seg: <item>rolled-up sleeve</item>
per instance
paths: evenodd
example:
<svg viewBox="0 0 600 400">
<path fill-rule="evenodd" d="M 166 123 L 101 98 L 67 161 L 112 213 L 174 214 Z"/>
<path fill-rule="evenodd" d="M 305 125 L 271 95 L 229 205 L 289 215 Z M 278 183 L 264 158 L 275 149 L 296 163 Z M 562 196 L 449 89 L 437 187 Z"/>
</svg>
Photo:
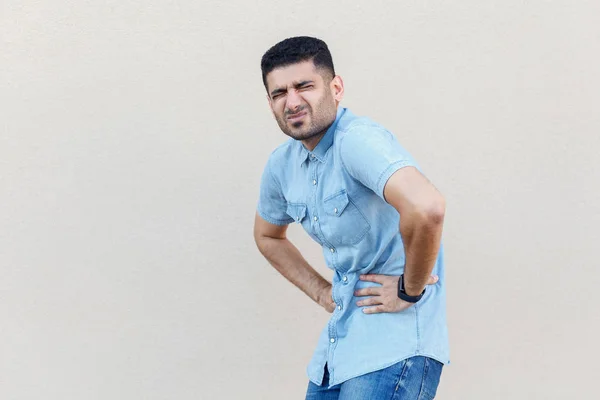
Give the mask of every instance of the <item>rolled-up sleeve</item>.
<svg viewBox="0 0 600 400">
<path fill-rule="evenodd" d="M 344 167 L 350 175 L 384 199 L 383 191 L 388 180 L 398 169 L 409 166 L 418 167 L 412 156 L 399 143 L 395 136 L 385 129 L 369 126 L 357 126 L 350 129 L 342 139 L 340 146 L 341 159 Z"/>
<path fill-rule="evenodd" d="M 281 186 L 272 174 L 272 159 L 269 159 L 262 174 L 257 209 L 258 212 L 261 217 L 268 222 L 277 225 L 287 225 L 294 221 L 286 212 L 287 206 L 286 200 L 282 193 Z"/>
</svg>

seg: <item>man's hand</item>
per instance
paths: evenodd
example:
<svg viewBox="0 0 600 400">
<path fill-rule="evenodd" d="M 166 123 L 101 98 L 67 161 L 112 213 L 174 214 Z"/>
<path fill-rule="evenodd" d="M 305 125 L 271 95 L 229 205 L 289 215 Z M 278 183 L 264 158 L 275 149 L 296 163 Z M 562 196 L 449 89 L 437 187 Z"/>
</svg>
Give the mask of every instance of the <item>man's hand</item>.
<svg viewBox="0 0 600 400">
<path fill-rule="evenodd" d="M 336 304 L 333 300 L 332 295 L 332 286 L 330 283 L 327 287 L 323 288 L 321 292 L 319 297 L 318 302 L 327 312 L 332 313 L 335 309 Z"/>
<path fill-rule="evenodd" d="M 385 312 L 390 313 L 401 312 L 415 304 L 407 302 L 397 297 L 399 276 L 393 276 L 374 274 L 360 275 L 360 280 L 379 283 L 381 287 L 370 287 L 357 290 L 354 293 L 355 296 L 373 296 L 366 299 L 361 300 L 357 302 L 358 307 L 367 306 L 375 306 L 362 309 L 365 314 L 383 313 Z M 439 278 L 436 276 L 431 276 L 427 282 L 427 285 L 432 285 L 438 282 Z"/>
</svg>

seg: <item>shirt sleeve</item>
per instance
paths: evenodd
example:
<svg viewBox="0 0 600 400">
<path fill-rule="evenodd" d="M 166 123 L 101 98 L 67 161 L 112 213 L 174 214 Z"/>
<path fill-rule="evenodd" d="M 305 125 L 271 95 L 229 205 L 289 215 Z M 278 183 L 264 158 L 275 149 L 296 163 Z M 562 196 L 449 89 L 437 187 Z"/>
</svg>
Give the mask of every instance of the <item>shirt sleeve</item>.
<svg viewBox="0 0 600 400">
<path fill-rule="evenodd" d="M 261 179 L 257 211 L 262 218 L 268 222 L 277 225 L 287 225 L 295 220 L 286 213 L 287 207 L 287 202 L 282 192 L 280 184 L 274 177 L 271 170 L 271 160 L 270 158 L 264 169 Z"/>
<path fill-rule="evenodd" d="M 388 131 L 379 127 L 359 127 L 351 128 L 341 141 L 340 149 L 342 164 L 350 175 L 384 199 L 383 191 L 388 180 L 398 169 L 409 166 L 418 167 L 412 156 L 399 143 L 394 135 Z"/>
</svg>

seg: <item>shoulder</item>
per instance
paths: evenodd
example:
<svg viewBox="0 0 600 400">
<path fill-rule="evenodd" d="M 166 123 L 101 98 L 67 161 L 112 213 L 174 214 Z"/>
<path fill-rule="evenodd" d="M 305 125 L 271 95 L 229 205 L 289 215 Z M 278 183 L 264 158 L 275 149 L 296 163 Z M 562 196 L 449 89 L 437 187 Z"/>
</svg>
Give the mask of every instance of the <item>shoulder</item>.
<svg viewBox="0 0 600 400">
<path fill-rule="evenodd" d="M 294 156 L 297 151 L 294 140 L 290 138 L 278 146 L 269 154 L 267 162 L 267 166 L 276 166 L 284 164 L 290 160 Z"/>
<path fill-rule="evenodd" d="M 355 117 L 338 126 L 338 143 L 341 147 L 345 142 L 345 147 L 352 146 L 358 146 L 374 140 L 378 141 L 385 140 L 383 141 L 396 140 L 395 136 L 381 124 L 367 117 Z"/>
<path fill-rule="evenodd" d="M 337 129 L 340 139 L 351 136 L 371 135 L 381 135 L 389 137 L 393 136 L 383 125 L 366 116 L 358 116 L 354 114 L 348 109 L 345 114 L 340 120 Z"/>
<path fill-rule="evenodd" d="M 280 183 L 285 180 L 285 171 L 289 170 L 290 163 L 298 157 L 299 151 L 297 144 L 298 144 L 295 140 L 290 138 L 275 148 L 269 155 L 264 168 L 264 173 L 268 174 L 271 178 Z"/>
<path fill-rule="evenodd" d="M 346 162 L 359 164 L 361 165 L 372 164 L 378 160 L 382 162 L 385 161 L 409 160 L 411 164 L 417 165 L 416 161 L 410 153 L 400 142 L 397 136 L 391 131 L 381 124 L 367 117 L 354 117 L 347 120 L 344 124 L 340 124 L 337 141 L 338 152 L 343 164 L 347 165 Z"/>
</svg>

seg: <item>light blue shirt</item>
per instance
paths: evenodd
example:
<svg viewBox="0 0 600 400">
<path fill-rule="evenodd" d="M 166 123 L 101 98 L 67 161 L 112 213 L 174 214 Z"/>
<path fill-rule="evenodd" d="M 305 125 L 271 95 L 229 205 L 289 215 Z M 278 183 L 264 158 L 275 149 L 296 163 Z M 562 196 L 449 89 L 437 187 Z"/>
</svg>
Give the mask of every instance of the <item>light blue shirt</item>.
<svg viewBox="0 0 600 400">
<path fill-rule="evenodd" d="M 398 142 L 395 136 L 383 127 L 367 118 L 354 116 L 348 109 L 339 107 L 335 121 L 313 151 L 308 151 L 300 141 L 290 139 L 274 150 L 270 156 L 263 172 L 257 209 L 263 219 L 277 225 L 300 223 L 304 229 L 322 248 L 327 266 L 334 271 L 332 295 L 337 307 L 322 332 L 307 371 L 309 379 L 317 385 L 321 385 L 326 364 L 330 375 L 330 387 L 354 377 L 385 368 L 404 359 L 418 355 L 431 357 L 445 364 L 449 363 L 448 335 L 446 322 L 445 281 L 442 245 L 433 272 L 441 279 L 434 285 L 428 285 L 424 297 L 413 306 L 399 313 L 364 314 L 356 302 L 367 297 L 354 297 L 355 290 L 380 284 L 358 280 L 362 273 L 397 275 L 403 274 L 405 260 L 404 246 L 399 231 L 399 213 L 383 199 L 383 189 L 389 177 L 400 168 L 412 166 L 420 170 L 414 159 Z"/>
</svg>

